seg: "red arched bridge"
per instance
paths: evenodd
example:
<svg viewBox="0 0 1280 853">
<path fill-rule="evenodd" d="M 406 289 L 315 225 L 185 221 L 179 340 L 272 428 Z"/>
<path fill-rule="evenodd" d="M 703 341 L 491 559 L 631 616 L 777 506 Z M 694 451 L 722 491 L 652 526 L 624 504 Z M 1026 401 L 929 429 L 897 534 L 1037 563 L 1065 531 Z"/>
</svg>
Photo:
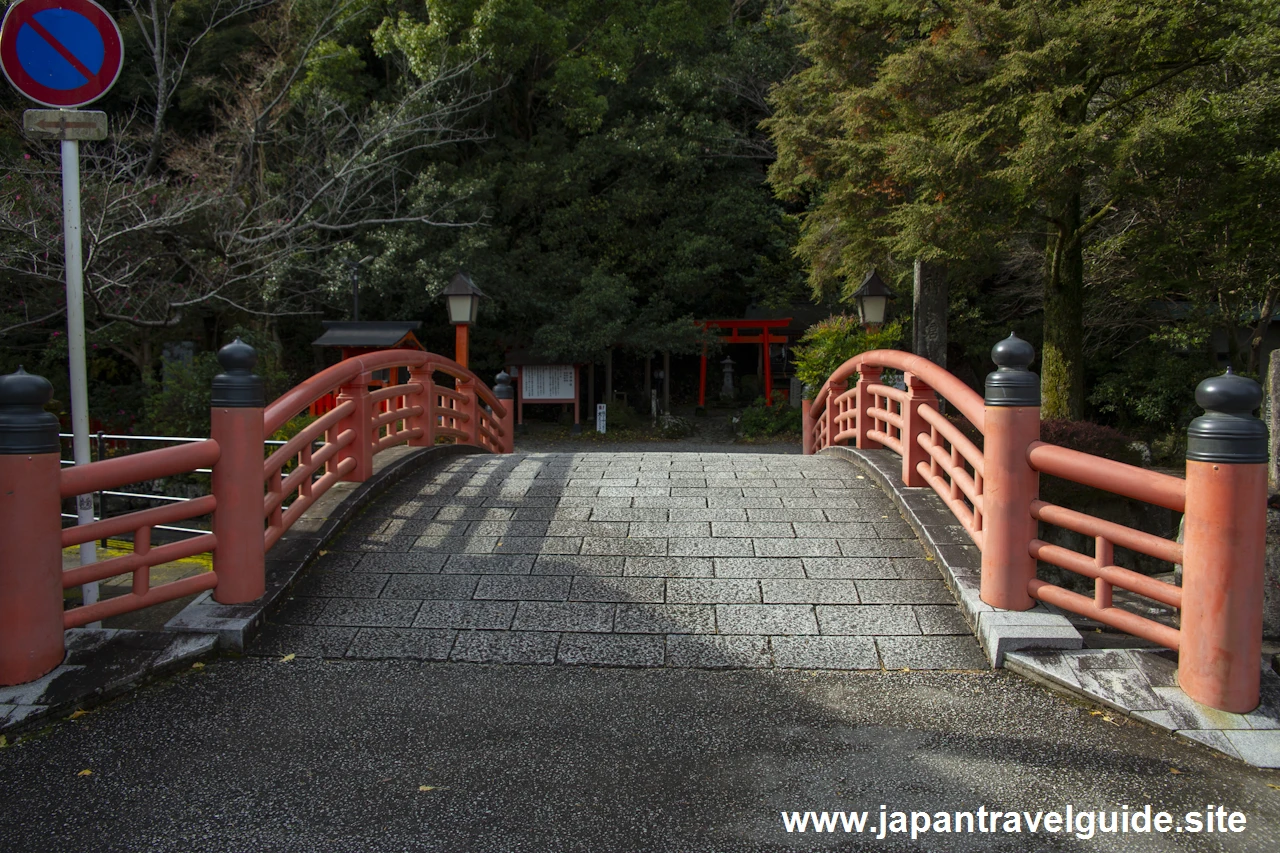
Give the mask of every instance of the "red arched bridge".
<svg viewBox="0 0 1280 853">
<path fill-rule="evenodd" d="M 401 499 L 412 511 L 369 515 L 345 537 L 368 534 L 337 567 L 368 561 L 363 577 L 341 582 L 379 600 L 392 590 L 417 589 L 428 604 L 380 605 L 381 621 L 340 623 L 434 628 L 444 650 L 437 658 L 502 659 L 473 654 L 486 629 L 548 629 L 567 637 L 547 653 L 565 662 L 706 661 L 688 652 L 688 635 L 700 633 L 721 643 L 721 664 L 772 654 L 778 665 L 892 668 L 897 634 L 969 634 L 955 601 L 997 665 L 1006 651 L 1036 645 L 1035 632 L 1004 646 L 1008 626 L 1033 627 L 1071 612 L 1177 652 L 1177 684 L 1197 703 L 1243 715 L 1259 705 L 1266 482 L 1266 430 L 1252 414 L 1261 401 L 1257 383 L 1228 374 L 1202 383 L 1196 399 L 1208 412 L 1190 426 L 1185 479 L 1041 442 L 1038 377 L 1029 371 L 1032 347 L 1012 336 L 992 350 L 996 365 L 982 396 L 937 365 L 902 351 L 872 351 L 845 362 L 804 406 L 804 452 L 824 459 L 753 455 L 680 460 L 679 454 L 510 456 L 512 463 L 470 455 Z M 47 381 L 21 372 L 0 378 L 0 656 L 0 685 L 39 679 L 64 660 L 64 630 L 205 590 L 221 605 L 246 604 L 264 597 L 266 554 L 336 482 L 369 480 L 375 455 L 396 445 L 464 444 L 477 453 L 513 454 L 512 387 L 503 373 L 493 391 L 457 362 L 431 353 L 388 351 L 352 358 L 323 371 L 266 406 L 252 348 L 237 341 L 220 351 L 208 440 L 60 469 L 56 419 L 42 411 L 52 392 Z M 63 528 L 61 503 L 79 495 L 199 469 L 212 468 L 212 491 L 206 497 Z M 1040 499 L 1040 476 L 1056 477 L 1184 514 L 1182 541 L 1164 538 Z M 132 554 L 64 570 L 63 548 L 120 534 L 134 537 Z M 64 610 L 63 589 L 131 574 L 131 593 Z M 157 564 L 211 551 L 213 571 L 152 587 L 148 571 Z M 269 453 L 263 438 L 333 391 L 338 405 Z M 1183 568 L 1180 587 L 1115 564 L 1117 547 Z M 152 544 L 152 529 L 205 515 L 213 519 L 208 532 L 183 541 Z M 1092 597 L 1037 578 L 1040 562 L 1093 580 Z M 879 603 L 878 618 L 899 624 L 873 642 L 846 625 Z M 912 530 L 893 514 L 889 498 L 831 454 L 851 454 L 888 487 Z M 1092 539 L 1092 554 L 1043 541 L 1042 524 Z M 1180 619 L 1157 620 L 1116 604 L 1140 596 L 1180 612 Z M 385 369 L 400 383 L 371 390 L 373 372 Z M 453 547 L 450 533 L 465 529 L 475 547 Z M 377 567 L 412 564 L 417 580 Z M 929 565 L 916 534 L 940 557 Z M 886 369 L 901 372 L 902 382 L 882 382 Z M 520 481 L 494 485 L 497 474 Z M 912 594 L 894 598 L 895 583 Z"/>
</svg>

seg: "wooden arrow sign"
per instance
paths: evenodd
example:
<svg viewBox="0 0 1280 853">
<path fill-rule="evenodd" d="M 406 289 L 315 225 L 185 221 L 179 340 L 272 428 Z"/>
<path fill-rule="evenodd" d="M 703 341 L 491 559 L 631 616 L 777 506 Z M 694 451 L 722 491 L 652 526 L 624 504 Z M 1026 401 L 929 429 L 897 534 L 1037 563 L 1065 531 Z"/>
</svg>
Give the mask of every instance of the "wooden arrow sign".
<svg viewBox="0 0 1280 853">
<path fill-rule="evenodd" d="M 107 118 L 105 113 L 100 111 L 64 110 L 25 110 L 23 116 L 24 131 L 31 137 L 41 139 L 74 140 L 100 140 L 106 138 L 107 128 Z"/>
</svg>

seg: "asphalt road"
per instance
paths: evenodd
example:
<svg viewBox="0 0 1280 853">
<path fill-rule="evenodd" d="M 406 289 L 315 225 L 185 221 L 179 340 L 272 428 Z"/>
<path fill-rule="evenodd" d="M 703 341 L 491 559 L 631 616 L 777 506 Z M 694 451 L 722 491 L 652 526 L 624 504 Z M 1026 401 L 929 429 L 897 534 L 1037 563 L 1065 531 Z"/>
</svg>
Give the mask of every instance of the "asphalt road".
<svg viewBox="0 0 1280 853">
<path fill-rule="evenodd" d="M 878 672 L 857 674 L 766 671 L 646 670 L 246 658 L 215 661 L 0 749 L 0 851 L 602 851 L 929 850 L 1275 851 L 1280 848 L 1280 772 L 1259 771 L 1133 722 L 1109 719 L 1005 673 Z M 1244 832 L 1096 834 L 1086 841 L 1061 833 L 935 833 L 877 835 L 881 811 L 1022 811 L 1142 808 L 1176 815 L 1221 805 L 1245 815 Z M 864 833 L 786 832 L 781 811 L 869 811 Z"/>
</svg>

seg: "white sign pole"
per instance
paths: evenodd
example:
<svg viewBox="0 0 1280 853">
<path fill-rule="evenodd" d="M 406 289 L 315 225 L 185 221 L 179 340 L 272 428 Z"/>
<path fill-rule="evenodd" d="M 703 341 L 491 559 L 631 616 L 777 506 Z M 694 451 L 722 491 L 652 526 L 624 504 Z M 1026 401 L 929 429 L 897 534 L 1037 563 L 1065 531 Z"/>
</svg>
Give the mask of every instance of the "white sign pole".
<svg viewBox="0 0 1280 853">
<path fill-rule="evenodd" d="M 73 445 L 73 458 L 76 466 L 90 463 L 90 451 L 83 290 L 83 267 L 80 206 L 79 140 L 62 139 L 61 153 L 67 300 L 67 315 Z M 77 524 L 87 524 L 94 520 L 92 494 L 77 496 Z M 96 562 L 96 543 L 91 541 L 80 546 L 80 563 L 86 565 Z M 98 601 L 98 582 L 82 585 L 82 602 L 87 605 Z"/>
<path fill-rule="evenodd" d="M 596 431 L 601 434 L 606 434 L 607 404 L 599 403 L 596 407 Z"/>
</svg>

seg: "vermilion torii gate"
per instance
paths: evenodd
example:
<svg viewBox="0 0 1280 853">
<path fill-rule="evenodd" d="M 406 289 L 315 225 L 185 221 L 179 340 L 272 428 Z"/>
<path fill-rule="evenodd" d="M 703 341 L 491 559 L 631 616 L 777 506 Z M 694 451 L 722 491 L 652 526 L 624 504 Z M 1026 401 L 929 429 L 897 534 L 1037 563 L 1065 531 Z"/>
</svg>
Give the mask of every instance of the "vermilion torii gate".
<svg viewBox="0 0 1280 853">
<path fill-rule="evenodd" d="M 709 320 L 697 321 L 705 329 L 717 328 L 729 330 L 729 335 L 720 337 L 722 343 L 760 344 L 763 352 L 763 377 L 765 405 L 772 406 L 772 372 L 768 346 L 773 343 L 786 343 L 787 337 L 770 332 L 774 329 L 785 328 L 791 323 L 791 317 L 778 319 L 762 320 Z M 704 407 L 706 403 L 707 349 L 705 343 L 700 357 L 699 406 Z M 760 334 L 743 334 L 742 331 L 751 329 L 760 329 Z"/>
</svg>

